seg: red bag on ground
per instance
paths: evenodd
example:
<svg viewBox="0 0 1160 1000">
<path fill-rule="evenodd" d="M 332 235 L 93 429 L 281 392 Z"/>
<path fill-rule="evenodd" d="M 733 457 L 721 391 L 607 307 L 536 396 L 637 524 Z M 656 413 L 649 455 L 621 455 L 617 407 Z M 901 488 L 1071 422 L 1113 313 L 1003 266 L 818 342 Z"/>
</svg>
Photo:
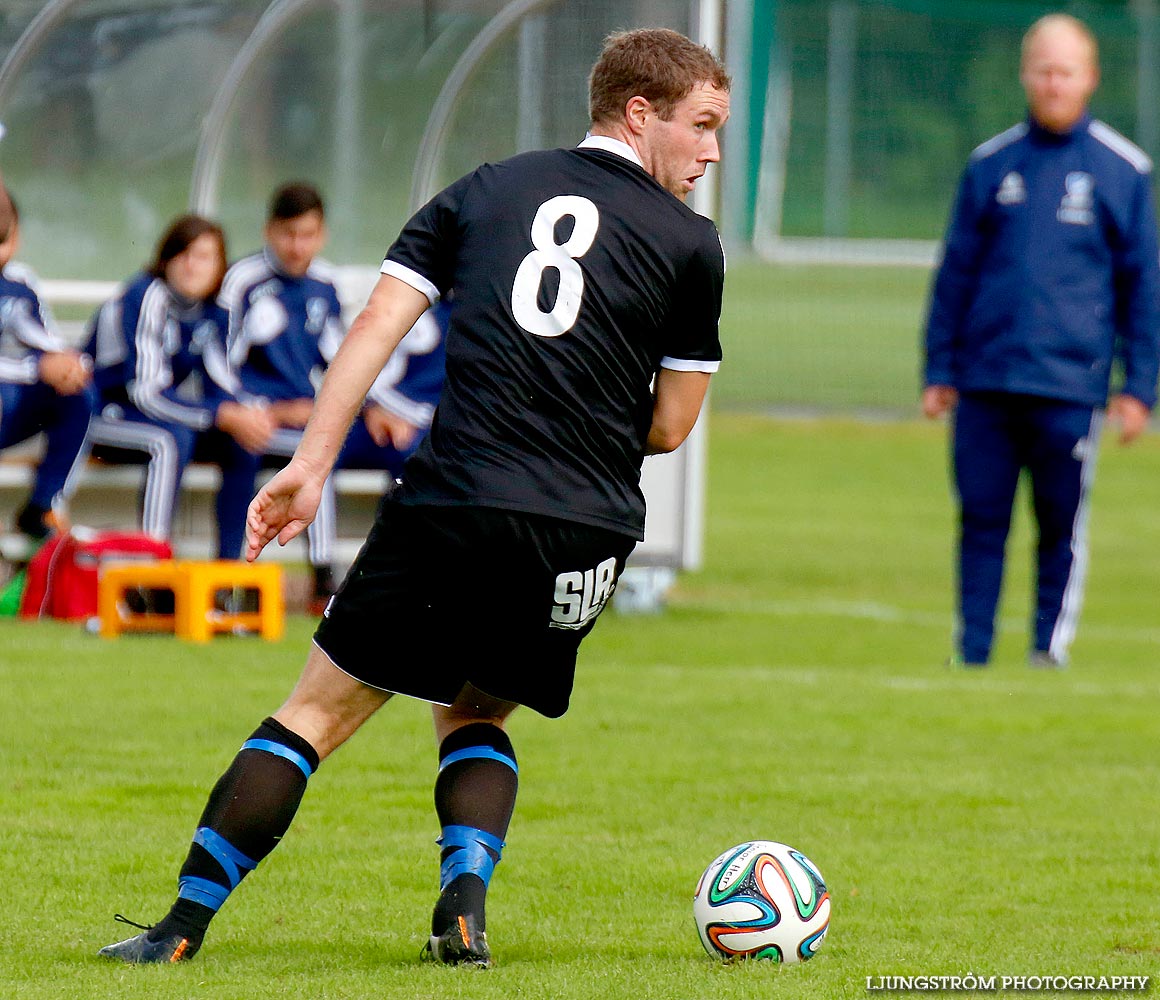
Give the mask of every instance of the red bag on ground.
<svg viewBox="0 0 1160 1000">
<path fill-rule="evenodd" d="M 114 562 L 149 561 L 172 558 L 172 549 L 168 543 L 139 532 L 95 531 L 78 535 L 70 534 L 56 535 L 44 544 L 29 563 L 27 580 L 19 611 L 21 619 L 48 617 L 70 620 L 91 618 L 97 614 L 98 577 L 101 565 Z"/>
</svg>

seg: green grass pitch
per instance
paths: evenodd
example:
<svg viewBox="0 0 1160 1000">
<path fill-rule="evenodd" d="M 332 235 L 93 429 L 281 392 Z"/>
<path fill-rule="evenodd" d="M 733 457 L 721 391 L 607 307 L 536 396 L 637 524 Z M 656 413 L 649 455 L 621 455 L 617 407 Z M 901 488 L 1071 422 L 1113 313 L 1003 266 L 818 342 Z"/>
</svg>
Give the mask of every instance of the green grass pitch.
<svg viewBox="0 0 1160 1000">
<path fill-rule="evenodd" d="M 1039 673 L 1024 666 L 1030 536 L 1024 515 L 1016 525 L 996 663 L 984 674 L 951 673 L 943 667 L 950 627 L 950 529 L 943 428 L 916 422 L 870 424 L 718 414 L 713 420 L 706 567 L 684 577 L 662 616 L 605 615 L 584 649 L 572 711 L 556 723 L 518 712 L 510 725 L 521 763 L 521 797 L 489 900 L 489 933 L 499 965 L 479 974 L 418 963 L 437 882 L 436 824 L 430 798 L 436 756 L 426 708 L 404 699 L 390 705 L 316 774 L 290 836 L 228 901 L 198 958 L 182 967 L 133 969 L 98 961 L 94 951 L 125 932 L 114 911 L 148 922 L 164 912 L 206 792 L 242 741 L 285 694 L 302 661 L 310 626 L 298 618 L 281 645 L 224 637 L 201 649 L 158 636 L 103 642 L 69 625 L 0 623 L 0 878 L 4 899 L 0 996 L 26 998 L 506 998 L 820 998 L 866 998 L 866 978 L 884 975 L 1152 975 L 1160 964 L 1156 747 L 1160 736 L 1158 588 L 1160 441 L 1152 434 L 1128 451 L 1106 443 L 1095 488 L 1089 597 L 1071 670 Z M 817 959 L 798 967 L 724 966 L 703 954 L 691 923 L 691 897 L 700 870 L 722 850 L 745 839 L 785 840 L 819 864 L 834 898 L 831 932 Z"/>
<path fill-rule="evenodd" d="M 918 348 L 930 275 L 926 269 L 897 267 L 769 266 L 744 257 L 728 264 L 721 330 L 725 359 L 713 382 L 713 404 L 733 409 L 771 406 L 912 414 L 917 410 L 919 370 Z"/>
</svg>

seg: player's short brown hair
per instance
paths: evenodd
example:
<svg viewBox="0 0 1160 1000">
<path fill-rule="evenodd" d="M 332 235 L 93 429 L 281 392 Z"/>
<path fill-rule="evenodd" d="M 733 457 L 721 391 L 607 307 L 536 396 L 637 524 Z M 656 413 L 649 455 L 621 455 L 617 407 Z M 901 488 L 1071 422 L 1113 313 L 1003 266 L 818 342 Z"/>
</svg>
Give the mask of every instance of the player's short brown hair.
<svg viewBox="0 0 1160 1000">
<path fill-rule="evenodd" d="M 225 233 L 221 226 L 215 222 L 194 214 L 181 215 L 173 221 L 160 238 L 152 261 L 147 269 L 151 275 L 164 279 L 167 266 L 175 258 L 187 250 L 192 243 L 202 235 L 209 234 L 216 237 L 219 250 L 219 271 L 218 280 L 212 295 L 216 294 L 227 267 L 227 254 Z"/>
<path fill-rule="evenodd" d="M 592 124 L 609 123 L 623 116 L 628 101 L 635 96 L 643 97 L 651 103 L 662 120 L 669 120 L 679 102 L 699 84 L 706 83 L 725 91 L 730 90 L 731 80 L 724 67 L 708 48 L 698 45 L 680 33 L 667 29 L 640 29 L 610 34 L 589 78 L 589 111 Z"/>
</svg>

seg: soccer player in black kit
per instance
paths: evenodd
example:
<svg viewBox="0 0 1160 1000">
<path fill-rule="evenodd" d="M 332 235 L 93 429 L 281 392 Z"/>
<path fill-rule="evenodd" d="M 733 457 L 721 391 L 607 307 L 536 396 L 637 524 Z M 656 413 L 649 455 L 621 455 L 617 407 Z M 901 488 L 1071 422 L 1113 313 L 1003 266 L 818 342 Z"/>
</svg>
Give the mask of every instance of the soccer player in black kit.
<svg viewBox="0 0 1160 1000">
<path fill-rule="evenodd" d="M 178 899 L 160 923 L 100 954 L 134 963 L 190 959 L 224 899 L 285 834 L 313 771 L 396 692 L 432 702 L 440 757 L 434 801 L 441 828 L 440 884 L 426 954 L 449 965 L 490 966 L 483 903 L 517 797 L 517 760 L 504 723 L 518 704 L 555 718 L 567 710 L 578 647 L 607 601 L 645 522 L 639 472 L 644 455 L 675 450 L 691 430 L 721 356 L 718 329 L 725 261 L 715 226 L 683 203 L 708 164 L 719 160 L 717 132 L 729 115 L 729 77 L 713 54 L 671 30 L 649 29 L 611 35 L 590 77 L 591 134 L 576 148 L 527 153 L 477 170 L 448 187 L 417 213 L 387 252 L 379 282 L 330 366 L 302 441 L 291 461 L 254 498 L 247 521 L 247 557 L 253 560 L 272 539 L 284 544 L 306 527 L 362 398 L 394 348 L 426 308 L 450 291 L 455 301 L 448 333 L 446 383 L 430 433 L 407 465 L 402 487 L 384 502 L 365 546 L 320 624 L 303 673 L 289 699 L 248 738 L 210 795 L 179 877 Z"/>
</svg>

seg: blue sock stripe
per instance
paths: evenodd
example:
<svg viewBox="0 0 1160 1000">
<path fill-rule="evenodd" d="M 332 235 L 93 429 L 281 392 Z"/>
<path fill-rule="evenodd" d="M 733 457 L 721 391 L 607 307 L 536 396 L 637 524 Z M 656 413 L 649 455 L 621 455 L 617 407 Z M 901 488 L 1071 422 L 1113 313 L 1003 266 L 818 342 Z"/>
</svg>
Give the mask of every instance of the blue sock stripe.
<svg viewBox="0 0 1160 1000">
<path fill-rule="evenodd" d="M 224 886 L 204 879 L 190 876 L 179 878 L 179 885 L 178 898 L 184 899 L 197 903 L 216 912 L 220 908 L 231 891 Z"/>
<path fill-rule="evenodd" d="M 475 746 L 453 752 L 440 761 L 439 771 L 441 772 L 450 764 L 469 759 L 488 759 L 497 761 L 507 765 L 518 775 L 518 767 L 515 760 L 489 746 Z"/>
<path fill-rule="evenodd" d="M 462 825 L 450 825 L 442 828 L 442 835 L 436 842 L 442 847 L 469 847 L 476 843 L 492 849 L 499 854 L 506 845 L 502 839 L 481 829 Z"/>
<path fill-rule="evenodd" d="M 260 739 L 249 739 L 242 745 L 241 750 L 250 749 L 261 750 L 286 759 L 298 766 L 308 780 L 313 772 L 311 765 L 303 755 L 285 745 L 272 741 Z"/>
<path fill-rule="evenodd" d="M 440 875 L 440 889 L 444 889 L 453 880 L 463 874 L 476 874 L 487 886 L 505 845 L 501 839 L 485 831 L 476 828 L 455 825 L 444 827 L 437 843 L 444 848 L 457 848 L 441 862 Z M 496 857 L 492 857 L 491 851 L 495 851 Z"/>
<path fill-rule="evenodd" d="M 253 870 L 257 863 L 238 850 L 224 838 L 208 827 L 201 827 L 196 831 L 193 842 L 204 848 L 221 865 L 230 883 L 229 888 L 224 890 L 228 894 L 241 880 L 243 874 L 240 869 Z"/>
</svg>

